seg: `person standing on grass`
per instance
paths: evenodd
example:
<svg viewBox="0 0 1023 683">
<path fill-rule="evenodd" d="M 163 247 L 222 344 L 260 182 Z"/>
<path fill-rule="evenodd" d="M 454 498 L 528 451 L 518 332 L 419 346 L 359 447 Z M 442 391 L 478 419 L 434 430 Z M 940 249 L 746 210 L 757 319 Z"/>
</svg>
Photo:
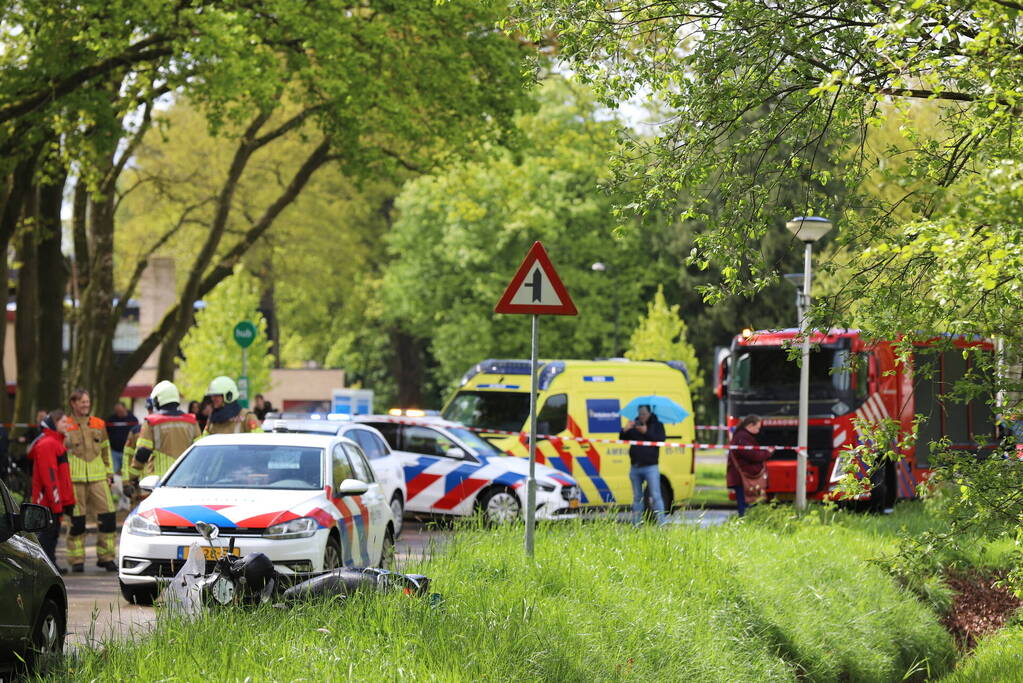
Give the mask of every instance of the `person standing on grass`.
<svg viewBox="0 0 1023 683">
<path fill-rule="evenodd" d="M 748 415 L 742 419 L 732 436 L 728 446 L 744 446 L 730 451 L 727 459 L 726 486 L 734 490 L 737 504 L 738 515 L 743 516 L 748 507 L 743 483 L 739 468 L 746 475 L 752 477 L 759 476 L 771 454 L 770 450 L 757 448 L 759 444 L 756 436 L 760 431 L 763 422 L 758 415 Z"/>
<path fill-rule="evenodd" d="M 666 514 L 661 492 L 659 465 L 660 446 L 650 446 L 630 445 L 629 452 L 631 466 L 629 475 L 633 491 L 633 524 L 641 525 L 644 506 L 643 482 L 645 481 L 650 495 L 652 507 L 659 525 L 666 524 Z M 634 441 L 652 441 L 663 442 L 665 438 L 665 430 L 663 425 L 651 411 L 649 406 L 641 405 L 638 410 L 636 421 L 629 421 L 620 433 L 620 439 Z"/>
</svg>

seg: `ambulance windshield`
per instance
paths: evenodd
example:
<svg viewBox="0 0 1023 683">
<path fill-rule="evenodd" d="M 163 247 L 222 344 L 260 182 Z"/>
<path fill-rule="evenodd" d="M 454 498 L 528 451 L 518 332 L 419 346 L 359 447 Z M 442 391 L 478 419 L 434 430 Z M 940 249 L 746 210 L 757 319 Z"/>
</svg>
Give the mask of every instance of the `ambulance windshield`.
<svg viewBox="0 0 1023 683">
<path fill-rule="evenodd" d="M 443 412 L 443 417 L 448 420 L 461 423 L 469 427 L 510 431 L 520 431 L 524 426 L 529 416 L 529 392 L 493 391 L 460 391 Z"/>
</svg>

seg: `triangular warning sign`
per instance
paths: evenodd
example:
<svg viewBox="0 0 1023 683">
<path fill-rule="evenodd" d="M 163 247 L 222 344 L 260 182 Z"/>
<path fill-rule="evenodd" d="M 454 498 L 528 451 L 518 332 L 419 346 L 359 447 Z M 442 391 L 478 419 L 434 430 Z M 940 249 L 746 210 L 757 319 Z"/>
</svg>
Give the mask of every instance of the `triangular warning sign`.
<svg viewBox="0 0 1023 683">
<path fill-rule="evenodd" d="M 533 245 L 495 308 L 495 312 L 507 314 L 560 315 L 577 315 L 577 310 L 548 256 L 541 242 L 537 241 Z"/>
</svg>

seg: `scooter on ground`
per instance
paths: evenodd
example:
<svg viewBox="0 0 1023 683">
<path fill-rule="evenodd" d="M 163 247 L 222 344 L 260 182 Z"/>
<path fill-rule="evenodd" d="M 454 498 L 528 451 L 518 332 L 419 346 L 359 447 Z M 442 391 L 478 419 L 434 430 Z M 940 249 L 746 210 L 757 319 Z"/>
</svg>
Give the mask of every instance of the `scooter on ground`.
<svg viewBox="0 0 1023 683">
<path fill-rule="evenodd" d="M 215 525 L 200 521 L 194 526 L 209 546 L 214 566 L 208 571 L 207 557 L 198 541 L 193 543 L 184 564 L 175 576 L 165 593 L 166 603 L 170 609 L 194 615 L 209 606 L 256 605 L 280 598 L 280 607 L 296 602 L 348 596 L 362 591 L 399 592 L 413 596 L 429 596 L 436 601 L 441 597 L 429 593 L 430 579 L 424 575 L 400 573 L 378 568 L 340 568 L 318 572 L 282 575 L 275 570 L 272 562 L 264 553 L 251 553 L 241 557 L 235 553 L 235 538 L 231 537 L 226 549 L 213 543 L 220 535 L 220 529 Z"/>
</svg>

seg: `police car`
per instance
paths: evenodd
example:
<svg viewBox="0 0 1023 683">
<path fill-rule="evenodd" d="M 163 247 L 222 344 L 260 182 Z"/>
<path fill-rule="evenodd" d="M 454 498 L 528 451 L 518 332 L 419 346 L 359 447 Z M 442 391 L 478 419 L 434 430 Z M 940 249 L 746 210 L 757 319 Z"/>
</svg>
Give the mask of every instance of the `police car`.
<svg viewBox="0 0 1023 683">
<path fill-rule="evenodd" d="M 390 508 L 360 446 L 348 438 L 325 435 L 287 434 L 208 435 L 184 453 L 158 483 L 155 476 L 144 479 L 140 485 L 153 491 L 126 519 L 121 534 L 118 563 L 122 594 L 128 601 L 147 605 L 155 598 L 159 582 L 170 580 L 187 557 L 192 543 L 199 538 L 194 525 L 201 520 L 219 526 L 222 537 L 235 537 L 235 552 L 240 555 L 261 551 L 270 558 L 278 572 L 289 573 L 314 571 L 342 566 L 386 565 L 393 556 L 395 532 Z M 227 548 L 202 547 L 208 562 Z"/>
<path fill-rule="evenodd" d="M 520 517 L 526 504 L 526 481 L 528 474 L 528 460 L 505 455 L 461 424 L 430 416 L 422 417 L 377 415 L 355 417 L 354 421 L 373 426 L 383 435 L 404 467 L 407 494 L 406 511 L 449 516 L 466 516 L 481 510 L 489 522 L 503 523 Z M 555 519 L 574 514 L 578 507 L 581 492 L 576 480 L 569 475 L 537 463 L 536 519 Z"/>
<path fill-rule="evenodd" d="M 402 463 L 379 432 L 369 425 L 353 422 L 350 416 L 338 414 L 321 415 L 317 414 L 284 412 L 280 413 L 269 413 L 263 423 L 263 429 L 268 432 L 285 433 L 308 433 L 329 434 L 347 437 L 358 443 L 366 456 L 385 497 L 391 508 L 395 526 L 395 536 L 400 535 L 407 496 Z"/>
</svg>

